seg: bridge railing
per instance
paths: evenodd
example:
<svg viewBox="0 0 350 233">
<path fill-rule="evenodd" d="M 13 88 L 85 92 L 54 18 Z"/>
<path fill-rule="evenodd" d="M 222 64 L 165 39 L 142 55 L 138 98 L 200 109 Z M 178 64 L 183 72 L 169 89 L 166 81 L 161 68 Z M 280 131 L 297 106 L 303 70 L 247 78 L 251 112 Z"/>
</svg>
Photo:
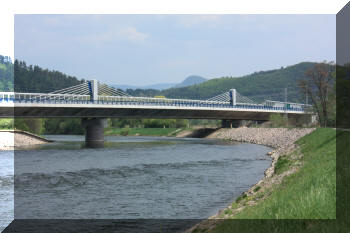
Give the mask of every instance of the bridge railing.
<svg viewBox="0 0 350 233">
<path fill-rule="evenodd" d="M 289 107 L 283 106 L 279 106 L 275 104 L 263 104 L 241 103 L 236 103 L 236 105 L 232 105 L 228 102 L 222 101 L 194 100 L 184 99 L 153 98 L 141 97 L 113 96 L 99 96 L 98 100 L 92 101 L 90 95 L 55 94 L 39 93 L 27 93 L 5 92 L 0 92 L 0 102 L 27 103 L 35 103 L 58 104 L 58 103 L 65 104 L 96 104 L 119 105 L 134 105 L 157 106 L 170 106 L 189 107 L 224 108 L 253 109 L 264 110 L 281 111 L 285 110 L 290 111 L 305 112 L 306 106 L 300 105 L 290 105 Z"/>
<path fill-rule="evenodd" d="M 90 96 L 88 95 L 83 95 L 61 94 L 57 94 L 35 93 L 26 93 L 6 92 L 0 92 L 0 102 L 50 102 L 54 101 L 58 102 L 63 101 L 63 102 L 70 101 L 74 102 L 77 101 L 90 101 Z"/>
</svg>

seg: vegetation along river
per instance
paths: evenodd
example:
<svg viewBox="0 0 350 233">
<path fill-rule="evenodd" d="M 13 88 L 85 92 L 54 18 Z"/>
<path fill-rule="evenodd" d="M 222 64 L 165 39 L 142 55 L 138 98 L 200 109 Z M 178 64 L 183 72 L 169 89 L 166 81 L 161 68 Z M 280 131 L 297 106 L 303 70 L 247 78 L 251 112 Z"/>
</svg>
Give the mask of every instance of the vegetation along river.
<svg viewBox="0 0 350 233">
<path fill-rule="evenodd" d="M 45 136 L 57 142 L 27 147 L 15 151 L 15 218 L 76 219 L 132 219 L 136 218 L 157 219 L 161 218 L 176 219 L 199 219 L 208 218 L 224 208 L 244 191 L 264 177 L 264 170 L 270 166 L 271 159 L 265 154 L 272 149 L 264 146 L 213 139 L 194 139 L 155 137 L 119 137 L 113 136 L 107 137 L 104 148 L 85 148 L 82 136 Z M 11 194 L 9 182 L 13 179 L 10 159 L 11 151 L 0 151 L 0 158 L 3 162 L 4 170 L 0 174 L 0 201 L 3 205 L 2 222 L 11 217 L 11 207 L 12 203 L 7 194 Z"/>
</svg>

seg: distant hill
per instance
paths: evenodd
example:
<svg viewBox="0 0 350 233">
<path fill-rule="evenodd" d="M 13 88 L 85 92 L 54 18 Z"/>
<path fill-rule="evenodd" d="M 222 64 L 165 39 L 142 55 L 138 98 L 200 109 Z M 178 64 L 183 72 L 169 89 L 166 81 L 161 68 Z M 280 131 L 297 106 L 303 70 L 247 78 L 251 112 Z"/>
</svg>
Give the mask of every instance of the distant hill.
<svg viewBox="0 0 350 233">
<path fill-rule="evenodd" d="M 110 86 L 124 90 L 131 89 L 151 89 L 162 90 L 170 88 L 176 85 L 175 83 L 161 83 L 157 84 L 144 86 L 126 85 L 111 84 Z"/>
<path fill-rule="evenodd" d="M 258 102 L 267 99 L 283 101 L 284 99 L 284 88 L 288 87 L 288 101 L 299 101 L 303 102 L 306 96 L 301 92 L 297 86 L 297 80 L 305 77 L 305 72 L 313 67 L 316 64 L 312 62 L 303 62 L 284 68 L 257 72 L 241 77 L 224 77 L 212 79 L 202 83 L 185 87 L 172 88 L 161 91 L 148 89 L 128 90 L 128 93 L 135 96 L 150 96 L 161 95 L 170 98 L 207 99 L 227 91 L 232 88 L 235 88 L 241 94 L 249 97 Z"/>
<path fill-rule="evenodd" d="M 135 90 L 138 89 L 146 89 L 163 90 L 168 89 L 174 87 L 184 87 L 193 85 L 201 83 L 206 81 L 208 80 L 200 76 L 192 75 L 188 77 L 185 80 L 180 83 L 176 84 L 177 83 L 160 83 L 151 85 L 141 86 L 117 84 L 111 84 L 111 86 L 124 90 L 131 89 Z"/>
<path fill-rule="evenodd" d="M 208 80 L 200 76 L 192 75 L 188 77 L 183 81 L 179 84 L 178 84 L 173 87 L 184 87 L 193 85 L 202 83 Z"/>
</svg>

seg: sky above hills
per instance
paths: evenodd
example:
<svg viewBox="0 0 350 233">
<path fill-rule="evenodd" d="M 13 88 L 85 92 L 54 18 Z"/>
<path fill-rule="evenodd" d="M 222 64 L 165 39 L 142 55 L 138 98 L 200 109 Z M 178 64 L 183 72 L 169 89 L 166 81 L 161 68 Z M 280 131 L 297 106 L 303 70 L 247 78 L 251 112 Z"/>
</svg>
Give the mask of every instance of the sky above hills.
<svg viewBox="0 0 350 233">
<path fill-rule="evenodd" d="M 150 85 L 158 83 L 178 83 L 190 75 L 198 75 L 208 78 L 213 78 L 225 76 L 240 76 L 258 71 L 273 69 L 295 64 L 304 61 L 312 61 L 335 60 L 335 15 L 15 15 L 15 58 L 26 61 L 27 64 L 36 64 L 44 68 L 53 69 L 81 78 L 90 79 L 97 79 L 109 84 Z"/>
</svg>

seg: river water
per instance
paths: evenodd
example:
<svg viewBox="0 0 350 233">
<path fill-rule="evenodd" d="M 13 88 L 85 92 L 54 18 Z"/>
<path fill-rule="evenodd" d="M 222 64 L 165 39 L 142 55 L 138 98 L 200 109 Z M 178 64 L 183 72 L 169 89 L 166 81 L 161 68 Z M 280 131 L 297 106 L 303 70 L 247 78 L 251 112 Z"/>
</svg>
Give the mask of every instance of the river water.
<svg viewBox="0 0 350 233">
<path fill-rule="evenodd" d="M 156 137 L 106 137 L 105 148 L 85 148 L 82 136 L 45 136 L 57 142 L 47 144 L 28 147 L 15 151 L 15 217 L 21 219 L 182 219 L 203 219 L 215 214 L 225 207 L 244 191 L 263 177 L 264 170 L 270 165 L 271 161 L 266 154 L 271 148 L 258 145 L 211 139 L 188 139 Z M 0 154 L 0 225 L 6 225 L 13 217 L 13 160 L 13 152 L 2 152 Z"/>
</svg>

